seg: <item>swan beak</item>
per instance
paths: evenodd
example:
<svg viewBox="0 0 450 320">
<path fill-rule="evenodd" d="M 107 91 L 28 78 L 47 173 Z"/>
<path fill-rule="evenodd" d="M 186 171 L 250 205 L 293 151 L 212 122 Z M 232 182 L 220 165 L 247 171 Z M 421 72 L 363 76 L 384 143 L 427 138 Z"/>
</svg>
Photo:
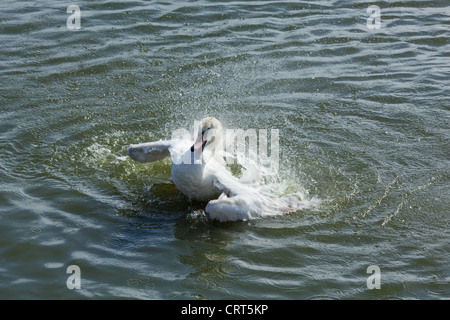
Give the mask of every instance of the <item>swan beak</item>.
<svg viewBox="0 0 450 320">
<path fill-rule="evenodd" d="M 195 143 L 191 146 L 191 152 L 193 152 L 200 149 L 201 148 L 202 152 L 207 142 L 204 138 L 204 134 L 210 129 L 212 128 L 210 127 L 206 128 L 203 128 L 202 131 L 201 135 L 201 139 Z"/>
</svg>

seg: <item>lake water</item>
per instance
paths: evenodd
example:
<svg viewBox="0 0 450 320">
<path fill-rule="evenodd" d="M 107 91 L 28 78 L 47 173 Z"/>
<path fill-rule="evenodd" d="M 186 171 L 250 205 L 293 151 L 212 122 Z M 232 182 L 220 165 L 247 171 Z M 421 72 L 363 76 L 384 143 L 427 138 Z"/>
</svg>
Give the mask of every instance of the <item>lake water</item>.
<svg viewBox="0 0 450 320">
<path fill-rule="evenodd" d="M 442 299 L 450 298 L 449 194 L 450 186 L 450 9 L 448 1 L 244 1 L 73 1 L 1 1 L 0 12 L 0 298 L 5 299 Z M 209 220 L 204 203 L 190 203 L 170 182 L 170 160 L 143 165 L 125 157 L 128 144 L 170 138 L 173 130 L 191 127 L 195 121 L 209 115 L 217 117 L 228 128 L 279 130 L 279 182 L 289 190 L 301 191 L 308 206 L 296 213 L 241 222 L 223 223 Z M 69 4 L 79 5 L 81 17 L 70 17 L 77 11 L 66 11 Z M 80 273 L 67 273 L 69 266 L 78 266 Z M 80 279 L 80 289 L 69 286 Z M 371 272 L 369 266 L 378 266 L 378 271 Z M 374 3 L 379 9 L 366 11 Z"/>
</svg>

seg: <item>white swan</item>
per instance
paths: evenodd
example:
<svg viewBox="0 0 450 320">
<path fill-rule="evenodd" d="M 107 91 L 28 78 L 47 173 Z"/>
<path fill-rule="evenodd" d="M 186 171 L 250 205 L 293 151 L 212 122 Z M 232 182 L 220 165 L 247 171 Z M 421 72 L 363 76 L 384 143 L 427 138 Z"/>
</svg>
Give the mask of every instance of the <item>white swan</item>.
<svg viewBox="0 0 450 320">
<path fill-rule="evenodd" d="M 223 222 L 228 221 L 247 220 L 261 216 L 281 214 L 298 210 L 299 198 L 294 195 L 279 197 L 263 192 L 252 184 L 247 183 L 234 177 L 225 165 L 222 154 L 218 151 L 217 146 L 223 143 L 222 134 L 222 124 L 212 116 L 201 120 L 201 128 L 196 141 L 181 139 L 170 140 L 137 144 L 131 144 L 128 149 L 128 155 L 133 159 L 141 163 L 157 161 L 169 156 L 172 158 L 172 165 L 171 176 L 176 187 L 191 200 L 207 202 L 206 211 L 212 219 L 216 219 Z"/>
</svg>

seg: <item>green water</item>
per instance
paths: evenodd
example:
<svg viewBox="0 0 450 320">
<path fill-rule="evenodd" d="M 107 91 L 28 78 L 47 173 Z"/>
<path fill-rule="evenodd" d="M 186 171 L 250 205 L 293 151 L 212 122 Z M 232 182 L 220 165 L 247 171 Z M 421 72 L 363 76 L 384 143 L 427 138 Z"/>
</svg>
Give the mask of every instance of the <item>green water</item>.
<svg viewBox="0 0 450 320">
<path fill-rule="evenodd" d="M 56 1 L 3 1 L 0 6 L 0 299 L 134 298 L 138 299 L 450 299 L 449 223 L 450 149 L 449 138 L 450 22 L 448 1 L 395 1 L 375 2 L 381 8 L 381 29 L 369 29 L 367 8 L 374 3 L 361 1 L 77 1 L 81 11 L 80 30 L 67 28 L 67 4 Z M 194 121 L 210 115 L 220 119 L 226 128 L 278 129 L 280 133 L 280 159 L 279 180 L 289 188 L 301 191 L 312 205 L 294 214 L 234 223 L 212 222 L 204 211 L 205 204 L 189 202 L 170 182 L 170 161 L 141 165 L 125 157 L 128 144 L 170 138 L 173 130 L 192 127 Z M 81 289 L 69 289 L 66 283 L 70 264 L 81 268 Z M 380 289 L 368 289 L 368 266 L 380 266 Z"/>
</svg>

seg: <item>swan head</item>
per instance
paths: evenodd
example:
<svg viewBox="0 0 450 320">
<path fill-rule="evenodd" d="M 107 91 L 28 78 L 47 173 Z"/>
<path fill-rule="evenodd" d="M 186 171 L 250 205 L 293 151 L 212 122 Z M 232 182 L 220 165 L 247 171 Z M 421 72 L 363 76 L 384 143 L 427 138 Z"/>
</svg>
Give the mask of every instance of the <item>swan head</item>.
<svg viewBox="0 0 450 320">
<path fill-rule="evenodd" d="M 222 143 L 222 126 L 219 120 L 213 117 L 207 117 L 202 119 L 199 127 L 198 136 L 196 141 L 191 148 L 191 152 L 201 151 L 199 152 L 208 151 L 214 153 L 215 147 L 221 146 L 218 144 Z"/>
</svg>

